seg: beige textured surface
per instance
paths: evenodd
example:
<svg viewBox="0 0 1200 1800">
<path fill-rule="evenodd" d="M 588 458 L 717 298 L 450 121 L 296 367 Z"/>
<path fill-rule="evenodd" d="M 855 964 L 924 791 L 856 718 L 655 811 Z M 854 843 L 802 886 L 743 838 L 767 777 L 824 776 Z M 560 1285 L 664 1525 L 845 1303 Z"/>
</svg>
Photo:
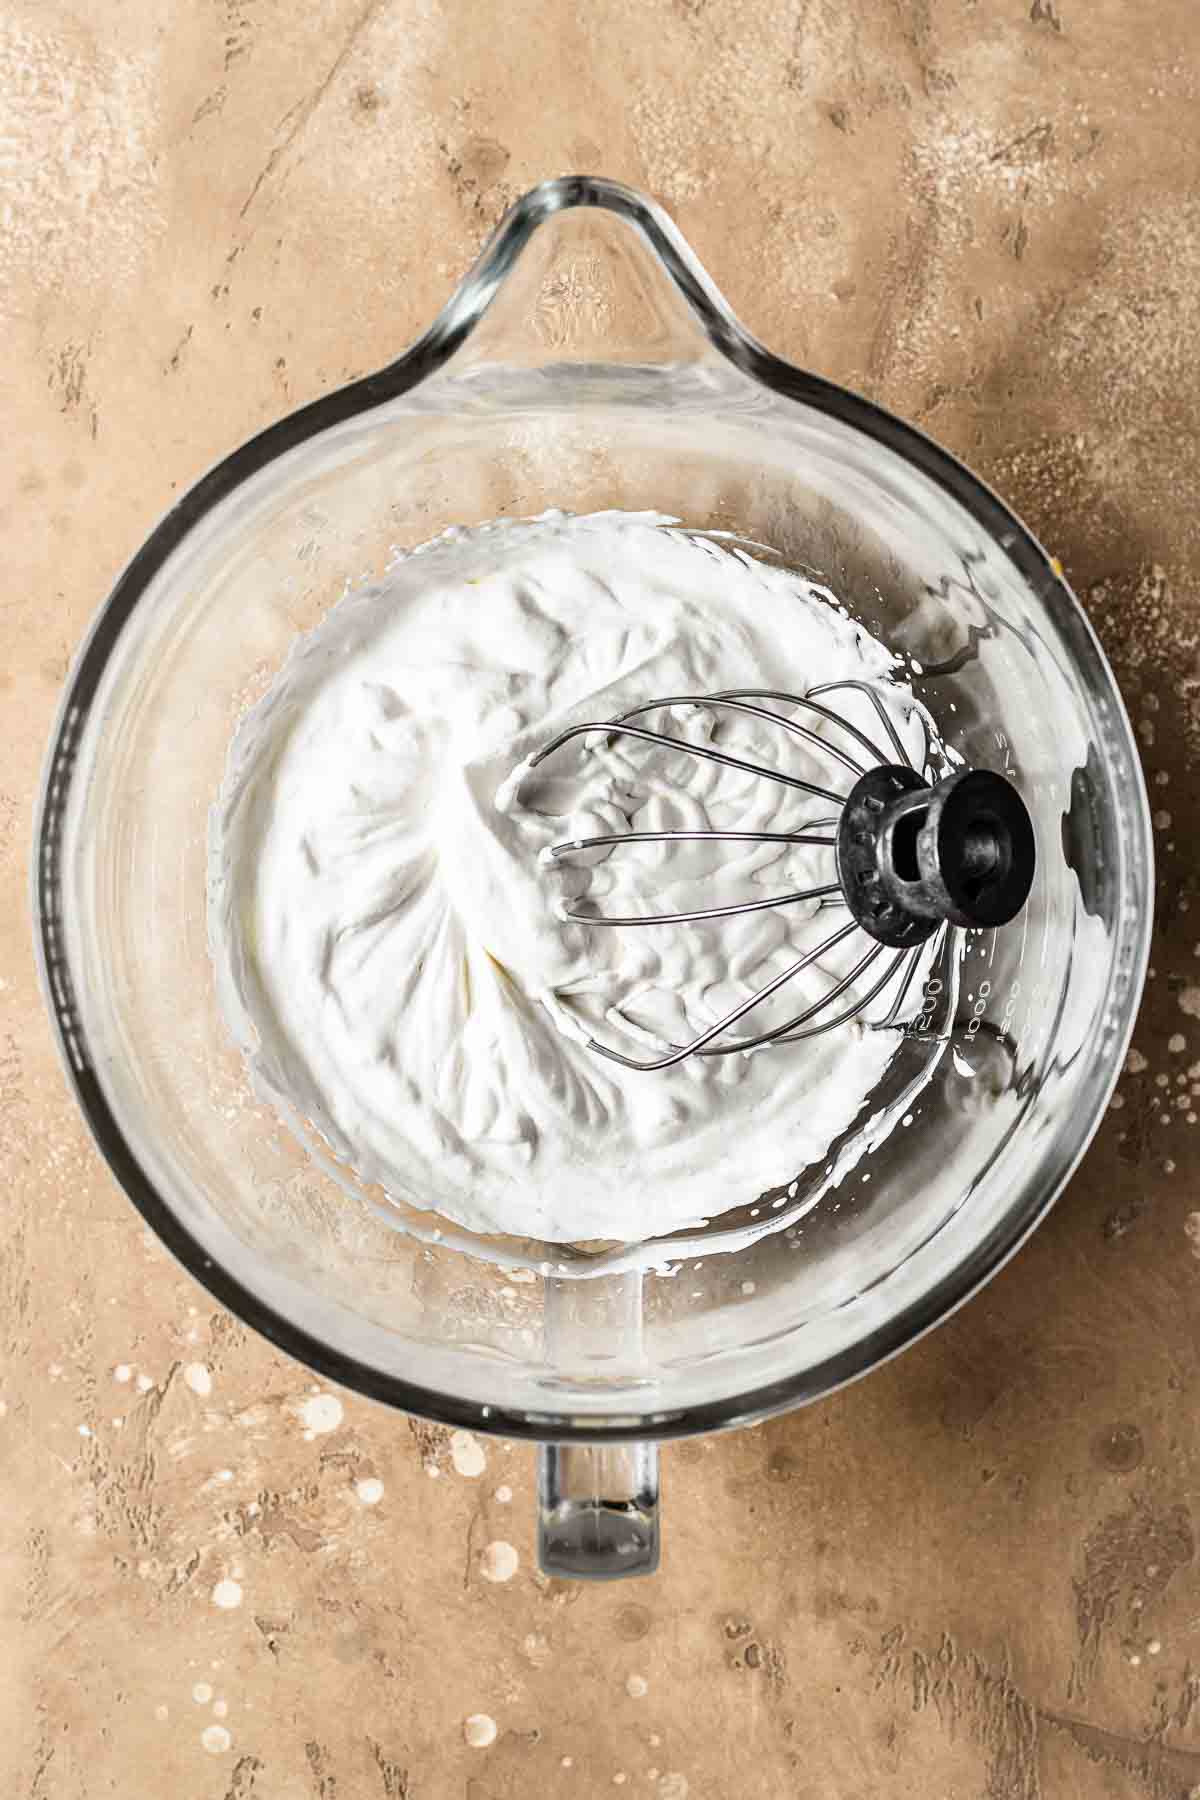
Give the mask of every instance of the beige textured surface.
<svg viewBox="0 0 1200 1800">
<path fill-rule="evenodd" d="M 458 0 L 6 0 L 0 8 L 0 317 L 3 323 L 3 742 L 0 772 L 0 1793 L 21 1800 L 179 1795 L 198 1800 L 484 1800 L 623 1792 L 689 1800 L 1179 1800 L 1200 1788 L 1200 1598 L 1194 1538 L 1200 1501 L 1200 1143 L 1186 1071 L 1200 1053 L 1196 824 L 1200 417 L 1200 10 L 1186 0 L 603 0 L 486 6 Z M 771 345 L 914 416 L 994 479 L 1060 554 L 1105 638 L 1138 720 L 1158 812 L 1161 871 L 1156 967 L 1121 1105 L 1051 1220 L 1012 1268 L 943 1331 L 848 1394 L 755 1431 L 671 1449 L 665 1567 L 654 1583 L 599 1591 L 542 1583 L 532 1569 L 532 1456 L 494 1443 L 479 1475 L 459 1474 L 447 1436 L 347 1397 L 313 1407 L 307 1373 L 266 1349 L 173 1269 L 99 1165 L 63 1087 L 35 986 L 24 897 L 31 795 L 67 657 L 115 572 L 175 493 L 253 428 L 391 355 L 425 323 L 506 203 L 539 176 L 582 167 L 629 179 L 664 199 L 743 317 Z"/>
</svg>

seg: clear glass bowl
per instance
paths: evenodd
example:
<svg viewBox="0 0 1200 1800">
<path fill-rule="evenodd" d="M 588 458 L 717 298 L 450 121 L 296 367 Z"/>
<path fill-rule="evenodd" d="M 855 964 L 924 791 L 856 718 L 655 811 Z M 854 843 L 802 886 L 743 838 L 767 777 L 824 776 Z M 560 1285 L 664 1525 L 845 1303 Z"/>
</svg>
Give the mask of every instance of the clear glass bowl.
<svg viewBox="0 0 1200 1800">
<path fill-rule="evenodd" d="M 578 1450 L 729 1426 L 808 1400 L 869 1369 L 942 1318 L 1002 1264 L 1039 1220 L 1086 1147 L 1119 1071 L 1140 994 L 1151 926 L 1152 856 L 1147 803 L 1127 719 L 1106 662 L 1057 565 L 994 495 L 928 439 L 866 401 L 776 359 L 744 332 L 664 213 L 627 189 L 582 177 L 543 184 L 518 203 L 431 329 L 398 361 L 283 420 L 228 457 L 172 509 L 122 575 L 75 662 L 47 761 L 37 838 L 34 898 L 46 993 L 81 1106 L 113 1171 L 159 1236 L 220 1301 L 315 1370 L 385 1402 L 450 1423 L 577 1448 L 548 1453 L 543 1553 L 550 1565 L 594 1574 L 653 1562 L 653 1458 Z M 793 1168 L 779 1143 L 781 1204 L 761 1238 L 730 1254 L 729 1230 L 760 1197 L 736 1193 L 706 1242 L 616 1253 L 477 1240 L 353 1183 L 258 1104 L 216 1005 L 205 923 L 207 822 L 237 719 L 269 683 L 290 646 L 355 580 L 448 525 L 550 508 L 656 507 L 701 528 L 735 531 L 827 581 L 871 630 L 924 665 L 919 694 L 967 760 L 1015 779 L 1035 820 L 1040 864 L 1032 900 L 1017 924 L 971 942 L 959 985 L 930 996 L 925 1030 L 903 1044 L 881 1105 L 910 1081 L 925 1081 L 912 1127 L 892 1131 L 861 1173 L 862 1135 L 835 1147 L 833 1176 Z"/>
</svg>

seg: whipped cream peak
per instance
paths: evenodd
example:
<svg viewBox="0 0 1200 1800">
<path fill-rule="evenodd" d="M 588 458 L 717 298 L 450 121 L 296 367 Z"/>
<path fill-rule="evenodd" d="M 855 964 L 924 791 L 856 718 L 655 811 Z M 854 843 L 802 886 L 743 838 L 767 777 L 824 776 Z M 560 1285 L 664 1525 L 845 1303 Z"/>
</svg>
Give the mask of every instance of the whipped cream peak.
<svg viewBox="0 0 1200 1800">
<path fill-rule="evenodd" d="M 842 797 L 854 779 L 828 745 L 856 751 L 837 726 L 800 713 L 816 742 L 748 713 L 679 705 L 637 720 L 673 743 L 589 733 L 532 762 L 559 732 L 673 696 L 741 689 L 794 693 L 839 679 L 871 681 L 914 757 L 924 746 L 919 715 L 891 654 L 812 581 L 689 532 L 661 514 L 604 512 L 460 527 L 399 558 L 382 580 L 348 595 L 292 651 L 267 696 L 241 721 L 211 826 L 210 937 L 221 1002 L 258 1086 L 286 1116 L 311 1120 L 339 1159 L 395 1196 L 479 1232 L 553 1241 L 637 1241 L 707 1220 L 816 1162 L 861 1114 L 894 1052 L 892 1033 L 842 1029 L 758 1054 L 695 1058 L 662 1075 L 628 1070 L 594 1052 L 597 1040 L 635 1056 L 687 1041 L 817 946 L 841 921 L 833 894 L 690 924 L 613 926 L 575 922 L 567 910 L 625 917 L 735 905 L 835 883 L 833 850 L 816 844 L 703 838 L 552 853 L 553 847 L 624 832 L 793 832 L 836 817 L 837 806 L 788 784 L 793 778 Z M 850 971 L 865 947 L 857 933 L 798 973 L 749 1018 L 747 1035 L 788 1022 Z M 837 705 L 870 738 L 881 726 L 866 698 L 848 690 Z"/>
</svg>

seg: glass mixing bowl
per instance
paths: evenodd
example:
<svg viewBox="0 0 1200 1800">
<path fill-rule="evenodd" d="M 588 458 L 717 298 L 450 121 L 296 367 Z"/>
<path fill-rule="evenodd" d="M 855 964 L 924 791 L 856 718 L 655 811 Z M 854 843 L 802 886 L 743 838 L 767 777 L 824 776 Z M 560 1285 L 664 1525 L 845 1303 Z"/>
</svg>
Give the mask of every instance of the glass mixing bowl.
<svg viewBox="0 0 1200 1800">
<path fill-rule="evenodd" d="M 582 177 L 545 183 L 517 204 L 432 328 L 397 362 L 293 414 L 229 456 L 172 509 L 122 575 L 73 666 L 47 762 L 37 835 L 34 897 L 45 990 L 79 1102 L 115 1175 L 166 1245 L 221 1302 L 315 1371 L 384 1402 L 452 1425 L 542 1441 L 542 1561 L 574 1575 L 652 1568 L 657 1555 L 656 1439 L 741 1423 L 822 1395 L 912 1342 L 993 1274 L 1041 1218 L 1087 1145 L 1121 1066 L 1142 984 L 1151 923 L 1152 859 L 1147 803 L 1126 715 L 1099 646 L 1055 563 L 996 497 L 931 441 L 871 404 L 773 357 L 743 331 L 666 215 L 630 190 Z M 1033 896 L 1016 924 L 970 939 L 959 972 L 934 977 L 866 1120 L 917 1094 L 909 1128 L 850 1132 L 818 1171 L 791 1168 L 784 1135 L 771 1197 L 730 1192 L 730 1214 L 681 1244 L 569 1247 L 477 1239 L 358 1184 L 257 1100 L 219 1011 L 206 941 L 206 825 L 238 718 L 268 685 L 290 646 L 357 578 L 447 526 L 553 508 L 658 508 L 700 528 L 732 531 L 828 582 L 869 629 L 924 666 L 916 688 L 950 744 L 1018 783 L 1035 823 L 1039 861 Z"/>
</svg>

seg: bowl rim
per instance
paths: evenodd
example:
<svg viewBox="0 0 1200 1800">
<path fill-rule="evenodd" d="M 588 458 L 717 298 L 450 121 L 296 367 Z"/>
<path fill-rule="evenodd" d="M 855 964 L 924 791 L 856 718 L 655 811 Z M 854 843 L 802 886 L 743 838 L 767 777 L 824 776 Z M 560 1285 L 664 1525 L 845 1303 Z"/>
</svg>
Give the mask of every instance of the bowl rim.
<svg viewBox="0 0 1200 1800">
<path fill-rule="evenodd" d="M 1088 1148 L 1120 1073 L 1142 993 L 1152 933 L 1153 843 L 1147 794 L 1128 715 L 1098 639 L 1055 560 L 1004 502 L 964 464 L 921 431 L 865 397 L 777 357 L 745 330 L 672 220 L 657 204 L 627 186 L 598 177 L 571 176 L 541 182 L 510 207 L 467 275 L 424 333 L 397 359 L 284 417 L 227 455 L 175 502 L 123 570 L 80 645 L 58 707 L 35 810 L 31 877 L 35 948 L 40 983 L 68 1080 L 97 1146 L 122 1189 L 168 1250 L 219 1302 L 272 1343 L 327 1379 L 392 1407 L 457 1427 L 528 1440 L 593 1442 L 680 1437 L 749 1423 L 826 1395 L 873 1370 L 950 1316 L 1002 1268 L 1042 1220 Z M 312 437 L 404 394 L 441 369 L 476 329 L 532 235 L 554 215 L 574 208 L 598 208 L 618 215 L 633 227 L 714 348 L 740 371 L 782 398 L 797 401 L 850 427 L 912 464 L 962 506 L 1032 587 L 1085 677 L 1106 696 L 1112 732 L 1123 741 L 1130 769 L 1123 872 L 1132 897 L 1124 910 L 1123 969 L 1111 1069 L 1095 1090 L 1092 1109 L 1080 1108 L 1066 1121 L 1024 1199 L 948 1273 L 870 1334 L 811 1367 L 739 1394 L 662 1413 L 568 1416 L 484 1405 L 382 1371 L 326 1344 L 277 1311 L 210 1257 L 157 1188 L 120 1128 L 87 1051 L 62 940 L 59 853 L 80 738 L 118 639 L 152 580 L 189 533 L 223 500 L 267 465 Z"/>
</svg>

